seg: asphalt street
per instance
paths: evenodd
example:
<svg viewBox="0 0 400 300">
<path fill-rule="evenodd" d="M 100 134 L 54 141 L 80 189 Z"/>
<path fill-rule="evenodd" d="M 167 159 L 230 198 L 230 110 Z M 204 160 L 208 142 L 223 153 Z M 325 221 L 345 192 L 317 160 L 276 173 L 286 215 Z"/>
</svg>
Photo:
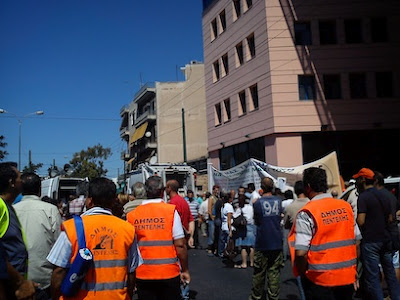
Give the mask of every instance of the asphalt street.
<svg viewBox="0 0 400 300">
<path fill-rule="evenodd" d="M 243 300 L 248 299 L 250 293 L 252 281 L 253 268 L 240 269 L 234 268 L 221 259 L 214 256 L 210 257 L 204 249 L 191 249 L 189 252 L 189 269 L 191 274 L 190 293 L 191 299 L 202 300 L 222 300 L 226 299 L 239 300 Z M 289 260 L 287 260 L 284 267 L 281 271 L 281 286 L 279 299 L 295 300 L 300 298 L 295 279 L 292 273 Z M 241 259 L 239 254 L 234 260 L 239 263 Z M 204 239 L 200 242 L 204 246 Z"/>
</svg>

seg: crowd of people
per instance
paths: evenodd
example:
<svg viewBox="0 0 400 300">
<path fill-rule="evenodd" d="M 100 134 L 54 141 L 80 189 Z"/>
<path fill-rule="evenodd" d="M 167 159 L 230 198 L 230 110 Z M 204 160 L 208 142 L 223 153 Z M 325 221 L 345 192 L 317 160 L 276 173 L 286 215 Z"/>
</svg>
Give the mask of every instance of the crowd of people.
<svg viewBox="0 0 400 300">
<path fill-rule="evenodd" d="M 218 185 L 213 186 L 211 192 L 202 192 L 197 195 L 190 189 L 182 196 L 178 181 L 169 179 L 163 187 L 162 177 L 152 176 L 144 183 L 138 182 L 133 185 L 131 194 L 116 194 L 116 184 L 105 178 L 97 178 L 79 183 L 75 194 L 66 204 L 47 198 L 40 198 L 41 180 L 35 173 L 20 174 L 14 163 L 0 163 L 0 299 L 57 299 L 62 296 L 74 299 L 132 299 L 134 292 L 141 299 L 189 299 L 190 275 L 188 265 L 188 249 L 204 249 L 208 255 L 220 258 L 229 266 L 238 269 L 253 268 L 252 286 L 249 299 L 279 299 L 281 279 L 280 274 L 286 260 L 290 259 L 301 299 L 396 299 L 400 299 L 400 280 L 399 257 L 400 241 L 397 220 L 400 216 L 400 205 L 398 199 L 384 187 L 383 174 L 363 167 L 355 176 L 340 196 L 329 193 L 326 172 L 320 168 L 309 168 L 304 171 L 302 180 L 296 182 L 292 188 L 282 192 L 277 188 L 272 178 L 262 178 L 259 191 L 252 182 L 235 190 L 221 191 Z"/>
</svg>

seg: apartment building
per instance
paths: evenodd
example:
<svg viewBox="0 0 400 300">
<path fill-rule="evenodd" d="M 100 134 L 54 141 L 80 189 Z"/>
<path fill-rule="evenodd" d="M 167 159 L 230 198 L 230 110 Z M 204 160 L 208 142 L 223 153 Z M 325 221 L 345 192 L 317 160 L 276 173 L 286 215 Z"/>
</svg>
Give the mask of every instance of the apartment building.
<svg viewBox="0 0 400 300">
<path fill-rule="evenodd" d="M 120 135 L 127 143 L 127 152 L 120 157 L 126 161 L 127 171 L 135 169 L 137 165 L 144 162 L 177 163 L 185 162 L 200 171 L 207 169 L 208 152 L 207 147 L 207 131 L 204 76 L 204 64 L 196 61 L 192 61 L 181 68 L 184 76 L 184 81 L 174 82 L 158 82 L 146 84 L 135 95 L 131 103 L 121 109 L 121 120 Z"/>
<path fill-rule="evenodd" d="M 317 159 L 334 150 L 338 153 L 340 171 L 345 179 L 364 166 L 379 170 L 386 175 L 400 173 L 395 145 L 400 136 L 400 59 L 400 35 L 396 32 L 400 25 L 400 3 L 396 1 L 373 1 L 337 0 L 327 1 L 305 0 L 203 0 L 203 35 L 209 157 L 214 166 L 227 169 L 238 164 L 251 157 L 279 166 L 295 166 Z"/>
</svg>

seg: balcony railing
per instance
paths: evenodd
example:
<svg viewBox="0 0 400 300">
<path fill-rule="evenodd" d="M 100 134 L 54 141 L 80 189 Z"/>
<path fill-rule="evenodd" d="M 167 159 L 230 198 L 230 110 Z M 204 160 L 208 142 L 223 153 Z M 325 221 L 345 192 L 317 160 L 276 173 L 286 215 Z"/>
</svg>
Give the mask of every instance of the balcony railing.
<svg viewBox="0 0 400 300">
<path fill-rule="evenodd" d="M 120 130 L 120 137 L 123 138 L 129 137 L 129 131 L 127 127 L 123 128 Z"/>
<path fill-rule="evenodd" d="M 120 110 L 120 114 L 121 116 L 125 113 L 129 113 L 129 107 L 127 105 L 123 105 Z"/>
<path fill-rule="evenodd" d="M 135 126 L 137 126 L 142 123 L 146 120 L 155 120 L 156 118 L 156 114 L 155 110 L 151 109 L 147 110 L 140 115 L 138 115 L 135 121 Z"/>
<path fill-rule="evenodd" d="M 155 88 L 155 83 L 153 82 L 149 82 L 147 83 L 140 88 L 138 92 L 136 92 L 134 96 L 134 100 L 140 95 L 145 92 L 145 90 L 152 88 Z"/>
</svg>

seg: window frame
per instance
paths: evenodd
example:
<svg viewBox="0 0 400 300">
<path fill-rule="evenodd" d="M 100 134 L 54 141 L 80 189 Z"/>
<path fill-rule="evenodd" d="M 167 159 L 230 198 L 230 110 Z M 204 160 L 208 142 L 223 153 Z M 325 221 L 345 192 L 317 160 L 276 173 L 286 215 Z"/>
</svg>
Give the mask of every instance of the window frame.
<svg viewBox="0 0 400 300">
<path fill-rule="evenodd" d="M 324 74 L 322 75 L 323 79 L 324 97 L 328 100 L 338 99 L 342 99 L 343 95 L 342 89 L 341 78 L 341 74 L 335 74 L 331 73 L 333 74 Z M 330 90 L 334 90 L 335 88 L 335 85 L 338 84 L 339 96 L 337 97 L 335 97 L 335 95 L 334 91 L 329 95 L 327 95 L 327 90 L 328 92 L 329 88 L 328 84 L 334 87 Z M 339 80 L 336 82 L 328 82 L 328 80 L 326 80 L 330 78 L 335 78 Z"/>
<path fill-rule="evenodd" d="M 239 117 L 243 116 L 247 114 L 247 107 L 246 94 L 246 90 L 242 90 L 237 93 L 238 98 L 238 115 Z"/>
<path fill-rule="evenodd" d="M 316 96 L 315 81 L 316 83 L 315 75 L 313 74 L 300 74 L 302 75 L 298 75 L 298 86 L 299 100 L 302 101 L 314 101 L 318 98 Z M 303 80 L 300 79 L 305 79 L 307 78 L 312 78 L 311 90 L 312 92 L 312 98 L 307 97 L 307 98 L 302 99 L 301 95 L 302 95 L 301 91 L 301 87 L 304 86 L 304 82 L 299 82 Z M 304 89 L 304 95 L 308 95 L 307 90 L 308 92 L 308 89 Z"/>
<path fill-rule="evenodd" d="M 244 54 L 243 41 L 240 41 L 239 43 L 235 45 L 235 51 L 236 65 L 236 69 L 244 64 Z M 239 49 L 241 49 L 240 53 L 239 54 Z"/>
<path fill-rule="evenodd" d="M 295 45 L 299 45 L 303 46 L 308 45 L 312 45 L 312 41 L 311 22 L 309 21 L 294 21 L 294 33 Z M 303 25 L 307 27 L 306 30 L 298 30 L 300 29 L 299 25 Z M 309 36 L 309 40 L 307 40 L 307 33 Z M 301 36 L 298 35 L 302 34 L 301 35 Z M 298 41 L 301 40 L 301 42 Z"/>
<path fill-rule="evenodd" d="M 338 38 L 337 21 L 335 20 L 320 20 L 318 21 L 319 37 L 319 41 L 320 45 L 334 45 L 338 44 Z M 323 35 L 320 33 L 325 32 L 326 34 L 327 30 L 321 30 L 321 25 L 324 24 L 326 25 L 329 24 L 333 25 L 333 26 L 334 32 L 331 32 L 332 35 L 333 36 L 329 37 L 329 35 L 325 35 L 324 39 L 324 43 L 322 37 Z M 334 41 L 328 40 L 332 37 L 334 37 Z"/>
</svg>

